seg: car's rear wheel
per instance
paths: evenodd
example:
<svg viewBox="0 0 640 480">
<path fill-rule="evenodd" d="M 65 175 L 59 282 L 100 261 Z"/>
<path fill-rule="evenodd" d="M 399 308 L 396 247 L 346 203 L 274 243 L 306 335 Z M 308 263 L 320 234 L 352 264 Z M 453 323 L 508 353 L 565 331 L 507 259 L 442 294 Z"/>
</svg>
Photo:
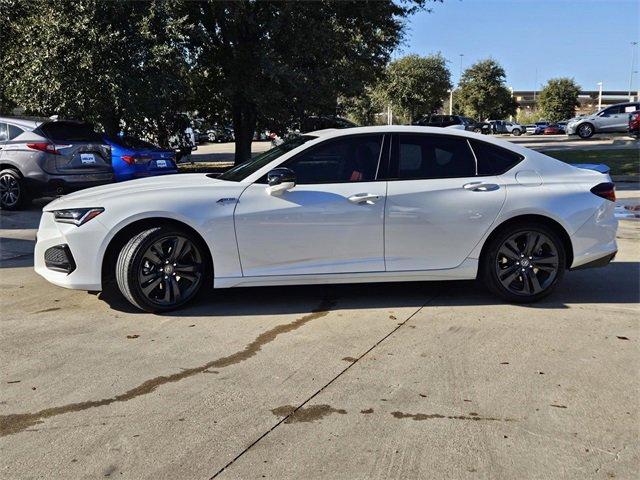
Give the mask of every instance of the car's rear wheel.
<svg viewBox="0 0 640 480">
<path fill-rule="evenodd" d="M 485 283 L 491 291 L 511 302 L 526 303 L 537 301 L 549 295 L 556 287 L 564 275 L 566 260 L 565 249 L 560 237 L 545 224 L 531 224 L 518 224 L 504 229 L 491 239 L 483 255 L 481 267 Z"/>
<path fill-rule="evenodd" d="M 589 138 L 595 133 L 595 130 L 593 125 L 589 123 L 585 123 L 581 125 L 577 128 L 577 133 L 579 137 L 584 139 Z"/>
<path fill-rule="evenodd" d="M 205 255 L 198 241 L 187 232 L 168 226 L 162 226 L 145 230 L 135 235 L 124 245 L 117 259 L 116 278 L 119 289 L 125 298 L 136 307 L 149 312 L 169 311 L 185 304 L 195 297 L 202 286 L 205 270 Z"/>
<path fill-rule="evenodd" d="M 520 129 L 514 129 L 512 132 L 513 135 L 516 136 L 520 136 L 522 132 L 521 131 Z"/>
<path fill-rule="evenodd" d="M 24 182 L 19 173 L 12 169 L 6 169 L 1 171 L 0 172 L 0 209 L 5 210 L 16 210 L 28 203 L 28 194 L 24 184 Z"/>
</svg>

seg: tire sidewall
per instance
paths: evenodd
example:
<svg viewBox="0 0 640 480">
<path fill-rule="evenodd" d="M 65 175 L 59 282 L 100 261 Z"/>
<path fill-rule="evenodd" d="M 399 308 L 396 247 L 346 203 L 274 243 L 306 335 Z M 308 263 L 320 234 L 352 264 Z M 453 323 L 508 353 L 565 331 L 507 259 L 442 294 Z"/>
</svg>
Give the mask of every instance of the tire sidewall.
<svg viewBox="0 0 640 480">
<path fill-rule="evenodd" d="M 7 206 L 0 203 L 0 210 L 11 211 L 20 209 L 24 205 L 26 198 L 26 190 L 22 179 L 19 173 L 12 169 L 7 169 L 0 171 L 0 177 L 8 176 L 12 176 L 16 181 L 19 190 L 18 193 L 18 199 L 16 203 L 10 206 Z"/>
<path fill-rule="evenodd" d="M 559 236 L 550 228 L 545 225 L 544 224 L 520 224 L 505 228 L 492 239 L 481 260 L 481 266 L 482 272 L 481 277 L 485 283 L 492 291 L 510 302 L 517 303 L 529 303 L 537 301 L 551 294 L 562 280 L 566 269 L 566 254 L 564 246 Z M 535 295 L 525 296 L 516 294 L 506 289 L 499 280 L 495 271 L 495 264 L 498 252 L 503 243 L 510 237 L 519 233 L 529 232 L 534 231 L 546 235 L 554 244 L 558 253 L 558 268 L 556 276 L 550 285 L 543 291 Z"/>
<path fill-rule="evenodd" d="M 138 273 L 144 258 L 144 254 L 151 245 L 164 238 L 179 235 L 188 239 L 198 251 L 204 267 L 207 258 L 202 249 L 200 242 L 187 232 L 177 228 L 165 226 L 161 226 L 141 232 L 141 234 L 148 233 L 133 247 L 134 249 L 129 259 L 125 260 L 126 276 L 126 287 L 129 291 L 129 295 L 123 289 L 120 278 L 118 278 L 118 284 L 123 295 L 134 304 L 143 310 L 150 312 L 164 312 L 176 309 L 191 301 L 197 296 L 203 285 L 207 276 L 204 270 L 198 286 L 189 296 L 182 298 L 179 302 L 168 306 L 162 305 L 151 302 L 142 292 L 138 279 Z M 126 247 L 120 252 L 120 256 L 125 253 Z M 134 242 L 138 235 L 136 235 L 129 242 Z M 118 261 L 120 264 L 120 257 Z"/>
<path fill-rule="evenodd" d="M 595 133 L 595 129 L 593 125 L 589 123 L 583 123 L 585 124 L 581 124 L 577 129 L 577 132 L 579 137 L 584 139 L 589 138 Z M 582 133 L 583 132 L 583 128 L 587 128 L 585 127 L 590 127 L 590 132 L 587 136 Z"/>
<path fill-rule="evenodd" d="M 520 136 L 522 132 L 521 133 L 520 129 L 514 129 L 512 132 L 514 136 Z"/>
</svg>

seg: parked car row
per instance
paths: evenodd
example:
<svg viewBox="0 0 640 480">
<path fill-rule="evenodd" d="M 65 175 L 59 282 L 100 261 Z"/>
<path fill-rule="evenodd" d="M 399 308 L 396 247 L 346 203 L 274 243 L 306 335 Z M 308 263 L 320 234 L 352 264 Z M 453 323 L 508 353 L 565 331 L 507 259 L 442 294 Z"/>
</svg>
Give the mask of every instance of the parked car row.
<svg viewBox="0 0 640 480">
<path fill-rule="evenodd" d="M 97 133 L 89 123 L 65 120 L 0 117 L 0 208 L 8 210 L 18 209 L 26 205 L 31 199 L 46 196 L 63 194 L 94 186 L 120 181 L 177 172 L 175 152 L 135 138 L 125 136 L 111 137 Z"/>
</svg>

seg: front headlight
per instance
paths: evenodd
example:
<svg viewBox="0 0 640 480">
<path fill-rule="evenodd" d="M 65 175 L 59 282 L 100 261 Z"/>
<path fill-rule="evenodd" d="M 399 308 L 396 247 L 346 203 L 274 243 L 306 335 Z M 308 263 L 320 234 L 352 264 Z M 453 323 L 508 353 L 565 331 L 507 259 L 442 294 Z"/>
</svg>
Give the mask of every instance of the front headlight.
<svg viewBox="0 0 640 480">
<path fill-rule="evenodd" d="M 100 214 L 104 211 L 104 208 L 79 208 L 75 209 L 68 209 L 54 210 L 53 212 L 55 221 L 61 223 L 69 223 L 78 226 L 82 225 Z"/>
</svg>

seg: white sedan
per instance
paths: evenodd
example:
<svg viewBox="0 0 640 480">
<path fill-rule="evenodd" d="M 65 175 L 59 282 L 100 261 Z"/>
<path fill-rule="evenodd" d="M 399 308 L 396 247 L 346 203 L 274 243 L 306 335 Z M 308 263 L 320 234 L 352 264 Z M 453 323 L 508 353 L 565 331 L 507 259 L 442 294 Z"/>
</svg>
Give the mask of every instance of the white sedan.
<svg viewBox="0 0 640 480">
<path fill-rule="evenodd" d="M 35 271 L 52 283 L 67 288 L 99 291 L 114 279 L 121 294 L 135 306 L 146 311 L 164 311 L 186 304 L 204 286 L 217 288 L 276 285 L 364 282 L 481 279 L 491 291 L 512 302 L 531 302 L 550 294 L 568 269 L 607 265 L 617 252 L 614 187 L 608 173 L 571 166 L 534 151 L 496 139 L 464 131 L 426 127 L 386 126 L 321 131 L 299 136 L 217 177 L 203 173 L 156 177 L 89 189 L 55 200 L 44 208 L 35 249 Z"/>
</svg>

